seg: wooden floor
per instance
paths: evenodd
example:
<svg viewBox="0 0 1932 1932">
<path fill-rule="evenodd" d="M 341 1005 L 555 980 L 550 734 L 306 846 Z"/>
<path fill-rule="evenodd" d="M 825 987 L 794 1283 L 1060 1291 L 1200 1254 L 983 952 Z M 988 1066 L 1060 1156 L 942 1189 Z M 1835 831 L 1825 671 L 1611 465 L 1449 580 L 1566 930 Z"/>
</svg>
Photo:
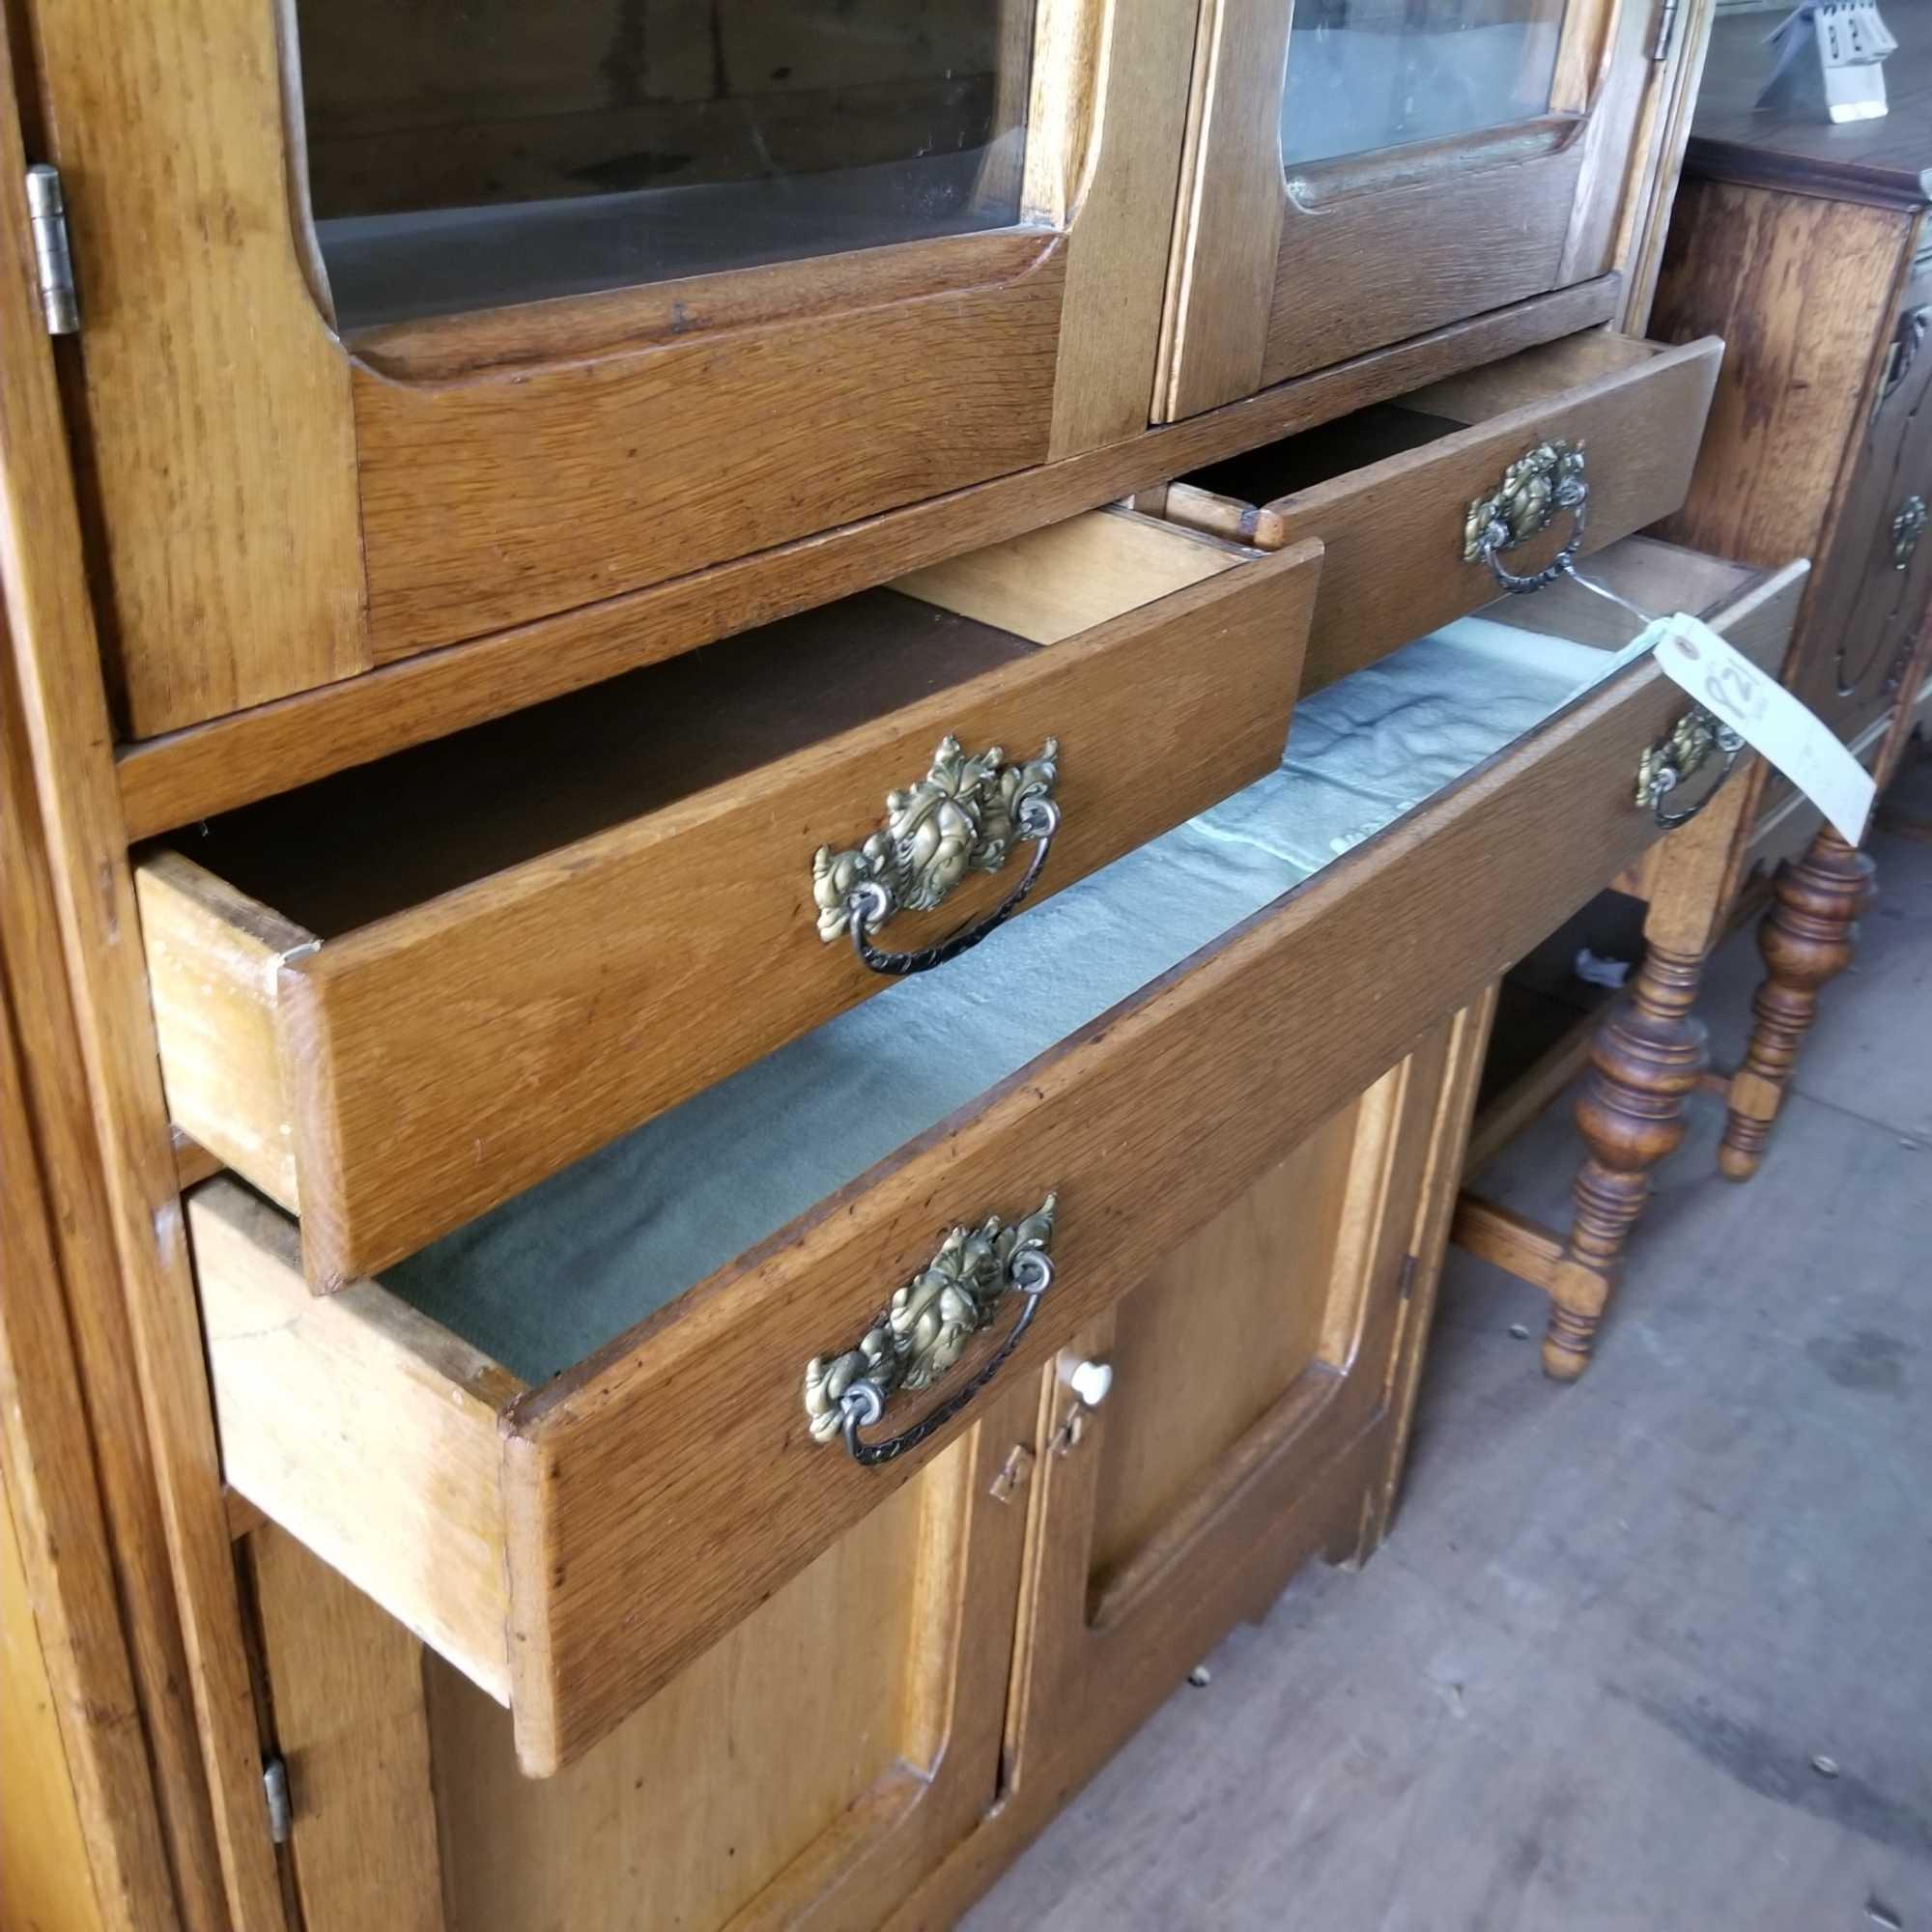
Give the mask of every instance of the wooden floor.
<svg viewBox="0 0 1932 1932">
<path fill-rule="evenodd" d="M 1883 897 L 1865 924 L 1861 964 L 1830 1003 L 1760 1179 L 1742 1189 L 1715 1178 L 1716 1103 L 1699 1101 L 1690 1143 L 1664 1175 L 1596 1367 L 1575 1389 L 1540 1378 L 1537 1295 L 1459 1255 L 1446 1280 L 1406 1503 L 1387 1548 L 1359 1577 L 1318 1570 L 1208 1660 L 1212 1681 L 1176 1694 L 966 1921 L 973 1932 L 1817 1932 L 1932 1928 L 1932 842 L 1883 833 L 1875 842 Z M 1561 1212 L 1576 1151 L 1564 1100 L 1495 1160 L 1486 1191 L 1552 1219 Z M 1746 934 L 1716 961 L 1707 1010 L 1719 1058 L 1736 1054 L 1758 962 Z"/>
</svg>

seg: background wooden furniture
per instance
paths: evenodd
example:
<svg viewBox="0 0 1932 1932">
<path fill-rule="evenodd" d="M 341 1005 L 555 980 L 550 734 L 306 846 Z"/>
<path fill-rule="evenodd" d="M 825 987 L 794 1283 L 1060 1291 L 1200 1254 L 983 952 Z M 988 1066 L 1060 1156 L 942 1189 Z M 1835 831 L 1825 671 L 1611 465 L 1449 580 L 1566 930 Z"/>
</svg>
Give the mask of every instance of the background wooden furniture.
<svg viewBox="0 0 1932 1932">
<path fill-rule="evenodd" d="M 1932 544 L 1921 541 L 1932 493 L 1932 7 L 1902 0 L 1889 14 L 1901 46 L 1886 66 L 1889 114 L 1847 127 L 1794 125 L 1751 108 L 1772 58 L 1755 14 L 1719 16 L 1653 317 L 1658 333 L 1674 339 L 1717 329 L 1731 343 L 1689 499 L 1663 528 L 1689 542 L 1728 544 L 1740 556 L 1808 554 L 1818 560 L 1783 680 L 1845 740 L 1889 771 L 1921 698 L 1912 653 L 1932 597 Z M 1873 893 L 1870 860 L 1820 826 L 1805 855 L 1781 863 L 1761 942 L 1770 973 L 1756 1003 L 1753 1032 L 1732 1084 L 1720 1168 L 1739 1180 L 1753 1175 L 1821 991 L 1851 960 L 1852 926 Z M 1781 780 L 1764 779 L 1746 864 L 1775 856 L 1819 821 Z"/>
</svg>

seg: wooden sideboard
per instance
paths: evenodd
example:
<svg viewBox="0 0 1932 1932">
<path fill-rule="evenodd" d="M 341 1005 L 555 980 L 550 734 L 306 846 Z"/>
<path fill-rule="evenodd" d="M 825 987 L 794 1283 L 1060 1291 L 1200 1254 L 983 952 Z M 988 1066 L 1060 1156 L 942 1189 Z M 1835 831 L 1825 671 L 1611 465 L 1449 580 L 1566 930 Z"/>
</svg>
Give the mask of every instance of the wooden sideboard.
<svg viewBox="0 0 1932 1932">
<path fill-rule="evenodd" d="M 556 19 L 510 4 L 324 10 L 303 0 L 13 0 L 0 174 L 59 169 L 79 328 L 44 334 L 26 203 L 0 205 L 0 556 L 5 578 L 7 1296 L 8 1693 L 30 1710 L 54 1857 L 34 1877 L 43 1918 L 110 1928 L 916 1927 L 950 1923 L 1217 1639 L 1311 1558 L 1359 1562 L 1388 1531 L 1497 975 L 1551 924 L 1668 838 L 1661 769 L 1710 788 L 1730 769 L 1685 749 L 1683 698 L 1559 566 L 1578 554 L 1634 599 L 1700 611 L 1761 663 L 1781 658 L 1805 568 L 1639 536 L 1688 490 L 1722 344 L 1646 342 L 1640 324 L 1705 24 L 1697 6 L 1470 6 L 1313 41 L 1284 1 L 869 0 L 864 59 L 828 10 L 719 6 L 696 41 L 690 10 L 587 5 Z M 1393 87 L 1337 97 L 1368 122 L 1322 125 L 1310 64 L 1394 55 Z M 1231 464 L 1275 479 L 1228 523 L 1208 472 Z M 1412 698 L 1440 720 L 1427 759 L 1378 731 Z M 810 208 L 772 244 L 773 190 Z"/>
</svg>

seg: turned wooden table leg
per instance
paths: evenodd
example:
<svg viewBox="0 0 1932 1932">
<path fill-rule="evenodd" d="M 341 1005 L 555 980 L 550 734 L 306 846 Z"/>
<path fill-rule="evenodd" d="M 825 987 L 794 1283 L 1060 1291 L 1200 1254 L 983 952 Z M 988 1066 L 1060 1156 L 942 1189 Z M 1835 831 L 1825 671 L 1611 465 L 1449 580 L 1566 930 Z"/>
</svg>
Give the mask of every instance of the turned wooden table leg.
<svg viewBox="0 0 1932 1932">
<path fill-rule="evenodd" d="M 1744 1059 L 1729 1087 L 1729 1118 L 1719 1153 L 1719 1171 L 1730 1179 L 1747 1180 L 1756 1172 L 1804 1040 L 1816 1017 L 1821 990 L 1852 962 L 1854 924 L 1869 905 L 1874 893 L 1872 862 L 1829 825 L 1822 828 L 1802 859 L 1779 866 L 1775 881 L 1773 905 L 1759 926 L 1758 943 L 1768 973 L 1753 1001 L 1753 1028 Z"/>
<path fill-rule="evenodd" d="M 1588 1151 L 1574 1187 L 1575 1214 L 1565 1249 L 1548 1284 L 1552 1306 L 1543 1350 L 1545 1373 L 1571 1381 L 1586 1367 L 1629 1235 L 1642 1210 L 1654 1167 L 1679 1146 L 1685 1134 L 1684 1110 L 1706 1061 L 1706 1029 L 1691 1014 L 1705 956 L 1651 946 L 1629 993 L 1605 1020 L 1592 1045 L 1592 1071 L 1577 1108 L 1577 1120 Z"/>
</svg>

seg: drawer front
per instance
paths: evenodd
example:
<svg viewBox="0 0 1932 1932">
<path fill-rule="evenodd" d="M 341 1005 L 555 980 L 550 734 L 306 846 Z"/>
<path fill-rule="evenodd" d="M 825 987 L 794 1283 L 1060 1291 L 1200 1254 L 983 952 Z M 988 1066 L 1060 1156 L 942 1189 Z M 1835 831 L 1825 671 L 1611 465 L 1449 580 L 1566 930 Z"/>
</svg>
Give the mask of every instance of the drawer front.
<svg viewBox="0 0 1932 1932">
<path fill-rule="evenodd" d="M 229 1479 L 510 1704 L 525 1767 L 546 1773 L 584 1750 L 880 1502 L 1013 1384 L 1106 1313 L 1173 1251 L 1661 836 L 1634 790 L 1641 757 L 1686 711 L 1686 696 L 1645 662 L 1106 1014 L 566 1374 L 527 1391 L 373 1283 L 323 1300 L 305 1293 L 288 1223 L 230 1184 L 205 1189 L 190 1208 Z M 892 1460 L 869 1466 L 813 1432 L 800 1393 L 808 1363 L 858 1346 L 895 1289 L 935 1264 L 944 1229 L 1028 1217 L 1054 1194 L 1050 1286 L 1033 1303 L 1009 1293 L 928 1395 L 900 1392 L 859 1439 L 917 1427 L 988 1368 L 1021 1304 L 1033 1315 L 988 1389 Z M 1804 575 L 1799 566 L 1762 582 L 1712 619 L 1758 663 L 1777 661 Z"/>
<path fill-rule="evenodd" d="M 855 958 L 847 937 L 820 937 L 813 853 L 856 848 L 886 820 L 889 795 L 924 780 L 942 738 L 1029 760 L 1057 739 L 1059 821 L 1035 899 L 1106 863 L 1264 773 L 1278 757 L 1296 688 L 1320 547 L 1250 560 L 1204 548 L 1205 580 L 1071 637 L 1042 625 L 1050 646 L 692 798 L 317 947 L 260 906 L 237 909 L 220 882 L 172 855 L 143 868 L 142 904 L 171 1105 L 180 1125 L 300 1216 L 310 1277 L 325 1288 L 380 1268 L 865 998 L 888 981 Z M 970 875 L 944 905 L 881 926 L 880 948 L 916 948 L 990 915 L 1025 872 L 1033 847 L 1021 843 L 1002 872 Z M 949 593 L 998 622 L 1011 602 L 993 556 Z M 1129 567 L 1131 542 L 1085 558 L 1088 567 Z M 1103 515 L 1089 526 L 1142 528 L 1136 522 Z"/>
<path fill-rule="evenodd" d="M 1509 469 L 1545 443 L 1560 442 L 1581 450 L 1587 494 L 1579 554 L 1587 554 L 1656 521 L 1681 505 L 1689 486 L 1723 347 L 1715 337 L 1669 349 L 1612 336 L 1584 334 L 1406 396 L 1403 409 L 1469 425 L 1419 446 L 1373 461 L 1366 422 L 1361 467 L 1346 468 L 1346 425 L 1335 426 L 1335 474 L 1266 502 L 1245 503 L 1217 492 L 1176 484 L 1167 494 L 1168 516 L 1268 549 L 1318 536 L 1326 547 L 1303 689 L 1315 690 L 1494 598 L 1500 586 L 1488 566 L 1465 555 L 1471 504 L 1494 494 Z M 1539 571 L 1574 534 L 1573 517 L 1561 512 L 1499 559 L 1519 577 Z"/>
</svg>

